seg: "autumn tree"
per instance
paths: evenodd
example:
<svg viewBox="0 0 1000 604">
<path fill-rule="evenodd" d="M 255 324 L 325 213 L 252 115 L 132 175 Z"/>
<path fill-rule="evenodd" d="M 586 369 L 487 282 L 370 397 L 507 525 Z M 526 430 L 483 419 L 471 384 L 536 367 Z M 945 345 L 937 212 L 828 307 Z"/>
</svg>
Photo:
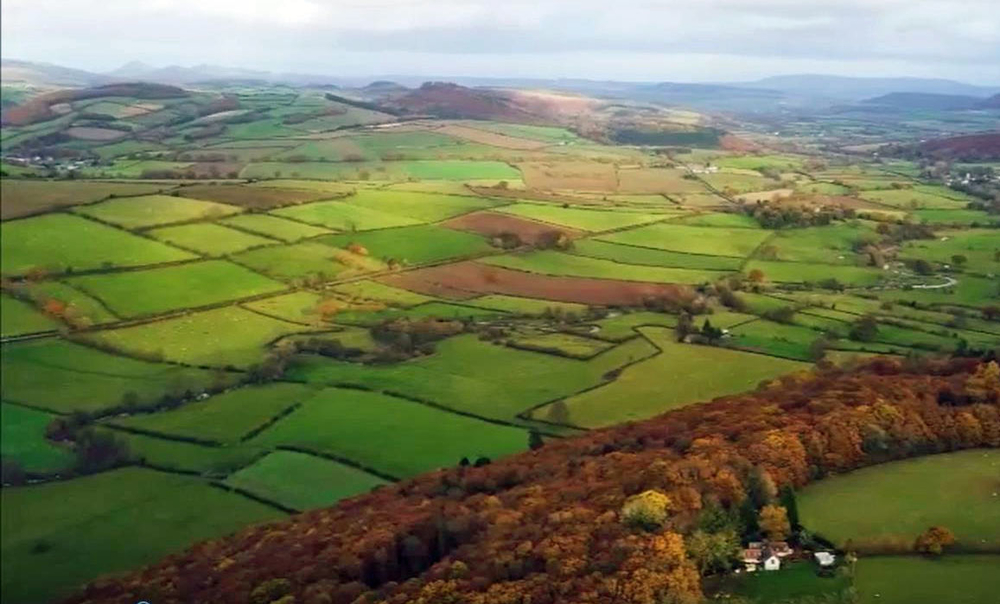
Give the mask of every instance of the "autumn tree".
<svg viewBox="0 0 1000 604">
<path fill-rule="evenodd" d="M 761 529 L 767 536 L 770 540 L 779 541 L 787 538 L 790 533 L 791 529 L 786 509 L 778 505 L 767 505 L 762 508 L 759 515 L 759 524 Z"/>
<path fill-rule="evenodd" d="M 625 503 L 621 511 L 622 522 L 629 527 L 652 531 L 661 527 L 665 522 L 672 503 L 668 496 L 656 490 L 647 490 L 628 499 Z"/>
<path fill-rule="evenodd" d="M 699 572 L 704 575 L 714 572 L 725 572 L 730 570 L 739 559 L 740 549 L 740 541 L 735 531 L 730 530 L 714 533 L 706 532 L 699 529 L 690 535 L 686 540 L 687 551 L 698 567 Z"/>
<path fill-rule="evenodd" d="M 970 398 L 977 401 L 983 401 L 996 400 L 1000 394 L 1000 365 L 995 361 L 990 361 L 979 366 L 973 375 L 968 378 L 965 385 L 966 390 Z"/>
<path fill-rule="evenodd" d="M 953 533 L 945 527 L 941 526 L 932 526 L 918 536 L 914 543 L 914 549 L 918 552 L 933 556 L 939 556 L 943 554 L 945 548 L 955 543 L 955 538 Z"/>
<path fill-rule="evenodd" d="M 748 279 L 753 283 L 757 284 L 761 283 L 765 280 L 765 276 L 762 270 L 758 269 L 752 269 L 748 274 Z"/>
</svg>

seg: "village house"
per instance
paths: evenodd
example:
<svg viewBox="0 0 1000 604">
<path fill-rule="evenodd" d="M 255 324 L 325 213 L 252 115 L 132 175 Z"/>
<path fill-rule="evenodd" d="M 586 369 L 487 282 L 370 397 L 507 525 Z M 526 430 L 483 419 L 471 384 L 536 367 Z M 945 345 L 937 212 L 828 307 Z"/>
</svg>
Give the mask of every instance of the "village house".
<svg viewBox="0 0 1000 604">
<path fill-rule="evenodd" d="M 779 570 L 781 566 L 781 560 L 794 552 L 787 542 L 781 541 L 779 542 L 750 542 L 743 553 L 743 562 L 747 572 L 754 572 L 760 567 L 767 571 Z"/>
</svg>

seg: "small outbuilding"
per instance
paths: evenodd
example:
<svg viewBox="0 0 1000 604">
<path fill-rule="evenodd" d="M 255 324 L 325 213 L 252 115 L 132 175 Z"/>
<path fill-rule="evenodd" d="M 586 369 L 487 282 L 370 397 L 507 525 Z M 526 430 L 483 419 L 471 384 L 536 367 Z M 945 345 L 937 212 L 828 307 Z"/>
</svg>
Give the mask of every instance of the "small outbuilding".
<svg viewBox="0 0 1000 604">
<path fill-rule="evenodd" d="M 814 552 L 814 558 L 817 563 L 820 567 L 830 567 L 834 565 L 836 561 L 836 557 L 833 553 L 825 551 Z"/>
</svg>

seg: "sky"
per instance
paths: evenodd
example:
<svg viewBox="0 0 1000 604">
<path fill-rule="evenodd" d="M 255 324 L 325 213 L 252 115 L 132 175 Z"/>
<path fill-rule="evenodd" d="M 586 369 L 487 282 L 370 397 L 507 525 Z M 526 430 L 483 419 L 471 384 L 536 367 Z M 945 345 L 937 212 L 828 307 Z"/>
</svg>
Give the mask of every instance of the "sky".
<svg viewBox="0 0 1000 604">
<path fill-rule="evenodd" d="M 4 0 L 0 6 L 0 43 L 3 57 L 46 62 L 103 72 L 134 60 L 157 66 L 208 64 L 261 70 L 346 76 L 411 75 L 613 79 L 627 81 L 747 81 L 771 75 L 813 73 L 845 75 L 940 77 L 981 84 L 1000 85 L 1000 0 L 194 0 Z"/>
</svg>

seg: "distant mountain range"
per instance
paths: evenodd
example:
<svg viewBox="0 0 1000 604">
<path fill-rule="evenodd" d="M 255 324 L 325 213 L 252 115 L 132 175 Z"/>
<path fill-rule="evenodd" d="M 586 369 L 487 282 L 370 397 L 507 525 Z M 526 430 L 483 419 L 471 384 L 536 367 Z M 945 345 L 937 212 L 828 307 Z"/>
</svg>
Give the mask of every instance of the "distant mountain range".
<svg viewBox="0 0 1000 604">
<path fill-rule="evenodd" d="M 776 76 L 753 81 L 725 83 L 623 82 L 574 79 L 528 79 L 520 78 L 377 76 L 363 78 L 301 73 L 283 73 L 208 65 L 155 67 L 135 60 L 107 73 L 95 73 L 48 64 L 3 59 L 1 64 L 4 83 L 20 83 L 43 87 L 79 87 L 129 81 L 143 81 L 183 86 L 242 83 L 263 83 L 291 85 L 360 88 L 376 81 L 375 88 L 391 87 L 399 91 L 402 86 L 415 87 L 427 80 L 446 81 L 466 86 L 498 88 L 543 88 L 577 92 L 595 96 L 627 98 L 707 109 L 741 111 L 771 111 L 784 108 L 791 109 L 814 108 L 849 103 L 915 108 L 953 109 L 997 107 L 997 100 L 987 98 L 1000 93 L 1000 86 L 978 86 L 946 79 L 901 78 L 865 78 L 809 74 Z"/>
</svg>

